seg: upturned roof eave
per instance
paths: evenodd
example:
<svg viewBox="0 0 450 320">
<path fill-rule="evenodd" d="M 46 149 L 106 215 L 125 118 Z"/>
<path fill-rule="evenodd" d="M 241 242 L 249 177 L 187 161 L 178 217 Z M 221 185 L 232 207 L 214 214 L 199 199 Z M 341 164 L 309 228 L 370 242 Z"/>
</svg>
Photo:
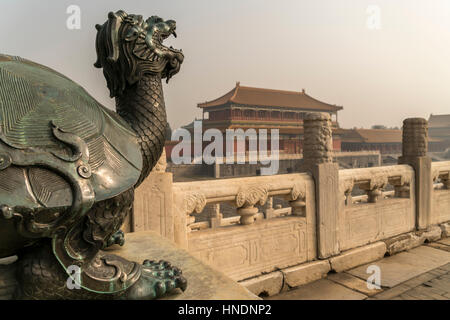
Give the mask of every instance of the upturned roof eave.
<svg viewBox="0 0 450 320">
<path fill-rule="evenodd" d="M 332 105 L 321 101 L 312 97 L 304 92 L 297 92 L 281 90 L 269 89 L 257 88 L 240 86 L 238 83 L 234 88 L 225 94 L 216 99 L 197 104 L 197 107 L 202 109 L 207 108 L 226 106 L 231 103 L 233 103 L 250 106 L 254 106 L 259 104 L 253 104 L 243 103 L 237 99 L 238 93 L 239 90 L 244 89 L 256 91 L 262 91 L 282 93 L 291 94 L 301 94 L 318 103 L 323 105 L 331 110 L 318 110 L 307 108 L 303 108 L 299 106 L 273 105 L 263 105 L 269 107 L 283 108 L 300 109 L 315 111 L 330 111 L 335 112 L 343 110 L 343 106 Z M 223 99 L 228 96 L 226 100 Z"/>
</svg>

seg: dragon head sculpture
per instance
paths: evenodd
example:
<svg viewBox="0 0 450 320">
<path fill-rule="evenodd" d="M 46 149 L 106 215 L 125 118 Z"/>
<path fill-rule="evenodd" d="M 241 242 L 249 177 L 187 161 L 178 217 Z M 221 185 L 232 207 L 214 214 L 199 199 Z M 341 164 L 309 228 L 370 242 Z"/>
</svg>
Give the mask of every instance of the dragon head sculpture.
<svg viewBox="0 0 450 320">
<path fill-rule="evenodd" d="M 103 69 L 111 97 L 120 96 L 127 87 L 133 85 L 146 73 L 159 74 L 167 81 L 179 71 L 184 58 L 182 51 L 163 45 L 163 41 L 171 35 L 176 36 L 176 22 L 172 20 L 165 21 L 160 17 L 152 16 L 145 21 L 141 15 L 128 14 L 121 10 L 115 13 L 109 12 L 108 19 L 103 25 L 96 25 L 97 33 L 96 44 L 97 60 L 94 66 Z"/>
</svg>

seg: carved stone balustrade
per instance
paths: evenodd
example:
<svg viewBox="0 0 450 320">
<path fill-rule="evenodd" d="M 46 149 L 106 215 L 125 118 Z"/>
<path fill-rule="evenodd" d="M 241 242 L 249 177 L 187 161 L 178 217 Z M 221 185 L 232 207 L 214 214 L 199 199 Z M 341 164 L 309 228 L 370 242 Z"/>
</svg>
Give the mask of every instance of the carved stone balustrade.
<svg viewBox="0 0 450 320">
<path fill-rule="evenodd" d="M 354 169 L 340 170 L 339 174 L 340 184 L 340 191 L 343 196 L 344 202 L 346 206 L 351 206 L 353 203 L 352 191 L 355 185 L 356 185 L 367 193 L 367 203 L 375 203 L 383 199 L 383 188 L 385 188 L 388 183 L 395 187 L 394 197 L 401 198 L 410 198 L 410 185 L 412 177 L 412 169 L 407 165 L 398 165 L 396 166 L 392 166 L 368 168 Z"/>
<path fill-rule="evenodd" d="M 430 224 L 436 224 L 448 221 L 450 221 L 450 161 L 446 161 L 444 162 L 433 162 L 431 166 L 431 178 L 433 182 L 431 189 L 432 189 L 431 196 L 431 212 Z"/>
<path fill-rule="evenodd" d="M 340 251 L 337 239 L 337 229 L 339 198 L 337 192 L 339 188 L 339 167 L 337 163 L 333 163 L 332 150 L 333 150 L 331 116 L 327 113 L 308 113 L 304 119 L 304 146 L 303 153 L 304 159 L 302 167 L 313 176 L 315 184 L 315 193 L 318 231 L 318 254 L 319 258 L 324 259 L 339 254 Z"/>
<path fill-rule="evenodd" d="M 410 118 L 403 121 L 402 136 L 402 154 L 398 162 L 400 164 L 407 164 L 413 167 L 415 174 L 415 189 L 416 211 L 417 216 L 416 223 L 417 228 L 421 230 L 427 229 L 431 224 L 433 219 L 431 215 L 432 210 L 431 206 L 433 185 L 431 168 L 432 164 L 432 159 L 427 155 L 428 141 L 428 123 L 426 119 L 420 118 Z"/>
<path fill-rule="evenodd" d="M 449 190 L 450 190 L 450 161 L 446 161 L 442 162 L 437 162 L 433 163 L 432 168 L 432 175 L 433 181 L 435 184 L 438 179 L 440 180 L 442 184 L 444 189 Z"/>
<path fill-rule="evenodd" d="M 203 261 L 218 269 L 236 280 L 240 280 L 273 271 L 274 268 L 282 268 L 317 259 L 317 223 L 315 199 L 315 186 L 313 178 L 307 172 L 281 175 L 206 180 L 174 183 L 173 188 L 176 243 Z M 192 222 L 191 216 L 195 216 L 206 206 L 215 206 L 216 210 L 212 215 L 216 216 L 221 213 L 218 205 L 235 207 L 238 215 L 222 218 L 215 228 L 210 221 Z M 288 201 L 290 206 L 273 203 L 275 198 Z"/>
<path fill-rule="evenodd" d="M 416 212 L 415 208 L 414 171 L 410 165 L 396 165 L 392 166 L 339 170 L 339 190 L 340 194 L 338 238 L 341 250 L 346 250 L 378 241 L 406 232 L 414 230 Z M 355 185 L 365 191 L 367 195 L 351 195 Z M 384 191 L 388 184 L 395 188 L 391 191 Z"/>
<path fill-rule="evenodd" d="M 302 184 L 299 183 L 295 184 L 290 195 L 289 196 L 289 202 L 292 208 L 292 215 L 301 216 L 305 216 L 306 214 L 306 204 L 305 200 L 306 196 L 306 188 L 304 183 Z"/>
<path fill-rule="evenodd" d="M 388 176 L 387 176 L 383 174 L 376 174 L 367 181 L 361 182 L 359 184 L 360 189 L 366 191 L 368 198 L 368 202 L 371 203 L 375 203 L 378 201 L 383 199 L 382 194 L 383 196 L 383 188 L 387 185 L 388 181 Z"/>
<path fill-rule="evenodd" d="M 389 183 L 394 186 L 394 197 L 401 198 L 410 198 L 411 192 L 411 185 L 410 187 L 411 182 L 411 178 L 407 176 L 396 176 L 398 177 L 393 177 L 389 179 Z"/>
<path fill-rule="evenodd" d="M 288 200 L 292 207 L 292 215 L 305 216 L 306 212 L 306 202 L 307 193 L 304 179 L 308 178 L 307 174 L 290 174 L 280 176 L 276 175 L 272 176 L 265 176 L 246 178 L 238 178 L 222 180 L 215 180 L 192 182 L 184 182 L 174 183 L 174 197 L 182 198 L 180 211 L 183 211 L 186 215 L 185 220 L 188 227 L 194 223 L 198 227 L 193 215 L 202 212 L 206 204 L 220 205 L 220 203 L 229 203 L 237 208 L 237 213 L 240 217 L 239 224 L 246 225 L 254 223 L 256 218 L 264 219 L 264 215 L 258 212 L 256 205 L 264 205 L 272 196 L 279 196 Z M 223 225 L 227 225 L 231 222 L 222 218 L 220 212 L 220 208 L 216 207 L 214 217 L 210 217 L 209 226 L 213 228 Z M 267 219 L 276 216 L 276 211 L 282 210 L 285 215 L 287 210 L 283 209 L 274 210 L 271 205 L 267 210 L 273 210 L 275 215 L 266 216 Z"/>
</svg>

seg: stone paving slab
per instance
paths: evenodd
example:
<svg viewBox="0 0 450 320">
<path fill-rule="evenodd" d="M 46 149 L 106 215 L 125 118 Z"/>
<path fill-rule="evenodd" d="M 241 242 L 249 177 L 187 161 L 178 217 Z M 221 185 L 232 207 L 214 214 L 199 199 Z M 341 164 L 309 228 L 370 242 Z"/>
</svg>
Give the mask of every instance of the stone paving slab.
<svg viewBox="0 0 450 320">
<path fill-rule="evenodd" d="M 355 290 L 359 292 L 368 296 L 372 296 L 380 293 L 383 289 L 369 289 L 367 286 L 367 282 L 358 278 L 347 273 L 340 273 L 330 274 L 327 279 L 342 285 L 350 289 Z"/>
<path fill-rule="evenodd" d="M 403 300 L 403 298 L 397 298 L 408 291 L 415 288 L 420 285 L 436 278 L 446 273 L 450 272 L 450 270 L 446 270 L 446 266 L 450 266 L 448 263 L 447 265 L 431 271 L 420 275 L 401 284 L 390 289 L 388 289 L 380 293 L 373 297 L 373 299 L 382 300 L 395 299 L 399 300 Z"/>
<path fill-rule="evenodd" d="M 381 286 L 391 288 L 399 284 L 415 277 L 444 265 L 450 262 L 450 252 L 445 251 L 427 246 L 422 246 L 406 252 L 402 252 L 398 254 L 356 268 L 346 272 L 361 279 L 366 280 L 369 276 L 366 272 L 368 265 L 376 265 L 380 267 L 381 271 Z"/>
<path fill-rule="evenodd" d="M 412 289 L 411 289 L 400 295 L 397 297 L 403 300 L 449 300 L 450 296 L 450 273 L 447 273 L 422 284 Z"/>
<path fill-rule="evenodd" d="M 407 276 L 403 276 L 403 278 L 408 277 L 412 274 L 419 273 L 419 274 L 391 288 L 384 288 L 380 290 L 368 290 L 366 281 L 347 272 L 329 274 L 327 278 L 295 288 L 291 290 L 274 296 L 268 299 L 277 300 L 319 300 L 334 299 L 339 300 L 350 299 L 384 300 L 420 300 L 450 300 L 450 262 L 442 265 L 442 261 L 449 260 L 449 255 L 446 249 L 447 245 L 441 244 L 437 247 L 433 246 L 438 242 L 434 242 L 413 250 L 382 259 L 376 262 L 382 269 L 382 278 L 384 269 L 389 274 L 397 276 L 395 273 L 405 269 L 405 265 L 409 265 L 414 269 L 420 269 L 412 273 L 410 268 L 406 269 Z M 366 270 L 367 265 L 356 269 Z M 397 268 L 392 272 L 391 268 Z M 369 276 L 364 273 L 364 277 Z"/>
<path fill-rule="evenodd" d="M 273 297 L 266 298 L 269 300 L 362 300 L 368 297 L 367 296 L 352 290 L 334 282 L 326 279 L 322 279 L 314 282 L 286 292 L 281 293 Z"/>
</svg>

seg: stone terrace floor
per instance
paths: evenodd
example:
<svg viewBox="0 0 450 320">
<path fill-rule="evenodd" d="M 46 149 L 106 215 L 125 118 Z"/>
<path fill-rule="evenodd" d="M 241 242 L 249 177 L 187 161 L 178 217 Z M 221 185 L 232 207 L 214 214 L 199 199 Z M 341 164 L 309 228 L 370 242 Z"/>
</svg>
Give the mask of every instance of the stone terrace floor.
<svg viewBox="0 0 450 320">
<path fill-rule="evenodd" d="M 340 273 L 329 274 L 326 278 L 278 294 L 266 299 L 285 300 L 327 300 L 331 299 L 346 300 L 450 300 L 450 238 L 446 238 L 436 242 L 427 244 L 417 248 L 404 252 Z M 369 265 L 377 265 L 381 271 L 381 289 L 368 289 L 366 280 L 371 275 L 366 272 Z"/>
</svg>

